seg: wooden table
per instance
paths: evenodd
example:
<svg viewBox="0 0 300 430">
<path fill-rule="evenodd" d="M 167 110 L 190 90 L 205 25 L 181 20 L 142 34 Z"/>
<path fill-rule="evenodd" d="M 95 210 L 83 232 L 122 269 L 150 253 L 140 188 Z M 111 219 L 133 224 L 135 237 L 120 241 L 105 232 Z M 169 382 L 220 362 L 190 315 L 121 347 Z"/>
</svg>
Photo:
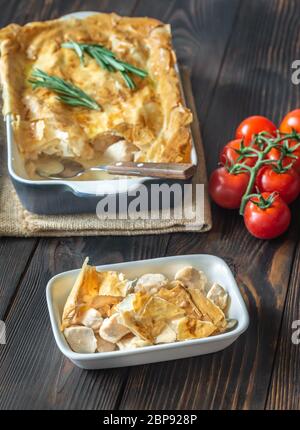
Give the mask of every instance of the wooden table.
<svg viewBox="0 0 300 430">
<path fill-rule="evenodd" d="M 291 343 L 292 321 L 300 319 L 299 275 L 300 271 L 299 220 L 299 203 L 293 207 L 293 224 L 286 235 L 270 242 L 256 240 L 247 233 L 239 214 L 213 207 L 214 228 L 207 234 L 181 234 L 135 237 L 115 237 L 48 239 L 1 238 L 0 243 L 0 318 L 7 323 L 7 344 L 0 347 L 0 407 L 12 409 L 57 409 L 172 409 L 275 409 L 300 409 L 300 347 Z M 232 346 L 223 352 L 207 356 L 143 366 L 99 371 L 83 371 L 73 366 L 60 352 L 55 344 L 46 307 L 45 286 L 50 277 L 62 271 L 79 267 L 86 255 L 90 255 L 92 265 L 186 253 L 212 253 L 224 258 L 233 270 L 249 309 L 251 322 L 248 331 Z M 209 172 L 215 167 L 220 148 L 231 138 L 239 121 L 250 114 L 264 114 L 278 122 L 287 111 L 300 105 L 300 90 L 291 83 L 291 62 L 299 58 L 299 28 L 300 0 L 113 0 L 109 1 L 35 0 L 1 0 L 0 26 L 4 26 L 11 22 L 21 23 L 52 18 L 77 10 L 115 11 L 121 14 L 137 16 L 150 15 L 172 24 L 175 45 L 179 60 L 191 68 L 193 88 L 202 129 Z"/>
</svg>

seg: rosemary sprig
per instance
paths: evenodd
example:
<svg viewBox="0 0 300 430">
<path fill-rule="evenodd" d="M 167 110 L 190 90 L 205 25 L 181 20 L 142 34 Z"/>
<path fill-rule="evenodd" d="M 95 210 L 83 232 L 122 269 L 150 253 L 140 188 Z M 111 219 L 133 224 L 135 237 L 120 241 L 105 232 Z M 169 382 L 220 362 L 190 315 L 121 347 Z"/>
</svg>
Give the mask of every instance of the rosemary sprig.
<svg viewBox="0 0 300 430">
<path fill-rule="evenodd" d="M 99 66 L 111 72 L 119 71 L 127 85 L 131 89 L 135 89 L 136 86 L 133 80 L 129 75 L 129 73 L 136 75 L 144 79 L 148 74 L 148 72 L 123 61 L 119 60 L 114 53 L 101 45 L 95 44 L 80 43 L 73 41 L 62 43 L 61 47 L 72 49 L 76 52 L 79 57 L 82 65 L 83 64 L 84 54 L 85 52 L 87 54 L 95 60 Z"/>
<path fill-rule="evenodd" d="M 46 88 L 58 94 L 58 100 L 64 103 L 75 107 L 80 106 L 95 110 L 99 110 L 100 106 L 95 100 L 82 90 L 73 84 L 61 78 L 54 76 L 49 75 L 45 72 L 39 69 L 34 69 L 31 75 L 31 79 L 27 80 L 32 84 L 33 89 L 40 88 Z"/>
</svg>

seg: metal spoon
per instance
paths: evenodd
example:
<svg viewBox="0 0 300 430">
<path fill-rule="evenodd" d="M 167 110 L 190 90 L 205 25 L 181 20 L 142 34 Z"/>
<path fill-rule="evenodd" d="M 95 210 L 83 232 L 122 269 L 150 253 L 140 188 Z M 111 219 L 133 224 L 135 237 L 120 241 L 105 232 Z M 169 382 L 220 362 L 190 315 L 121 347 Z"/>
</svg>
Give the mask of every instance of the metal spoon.
<svg viewBox="0 0 300 430">
<path fill-rule="evenodd" d="M 43 162 L 43 166 L 37 166 L 36 173 L 40 176 L 49 179 L 70 179 L 78 177 L 88 172 L 95 171 L 102 171 L 114 175 L 123 175 L 132 176 L 151 177 L 173 179 L 188 179 L 194 175 L 196 167 L 192 164 L 182 163 L 145 163 L 123 162 L 119 162 L 112 164 L 94 166 L 86 169 L 82 164 L 76 161 L 67 159 L 60 159 L 58 162 L 56 159 L 55 169 L 50 174 L 50 169 L 47 168 L 47 164 Z"/>
</svg>

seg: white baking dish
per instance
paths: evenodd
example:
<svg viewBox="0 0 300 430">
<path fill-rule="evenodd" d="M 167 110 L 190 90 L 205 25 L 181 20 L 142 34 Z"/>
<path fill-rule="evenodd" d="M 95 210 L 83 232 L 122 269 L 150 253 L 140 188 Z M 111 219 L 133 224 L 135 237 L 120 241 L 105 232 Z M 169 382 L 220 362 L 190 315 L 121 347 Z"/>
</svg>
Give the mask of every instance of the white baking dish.
<svg viewBox="0 0 300 430">
<path fill-rule="evenodd" d="M 79 270 L 68 271 L 57 275 L 50 280 L 46 289 L 47 302 L 53 331 L 56 342 L 61 352 L 79 367 L 87 369 L 98 369 L 137 365 L 184 358 L 212 353 L 222 350 L 230 345 L 247 329 L 249 322 L 248 312 L 232 273 L 226 263 L 218 257 L 210 255 L 188 255 L 182 256 L 169 257 L 99 266 L 98 270 L 114 270 L 121 271 L 129 278 L 134 278 L 145 273 L 153 273 L 158 272 L 172 278 L 179 268 L 190 265 L 205 272 L 210 282 L 218 282 L 227 290 L 230 296 L 230 303 L 227 317 L 239 320 L 237 326 L 231 331 L 211 337 L 186 341 L 140 348 L 134 350 L 87 354 L 81 354 L 73 352 L 68 345 L 60 329 L 61 318 L 64 306 Z"/>
<path fill-rule="evenodd" d="M 6 123 L 8 154 L 8 170 L 14 185 L 23 205 L 30 211 L 43 214 L 95 212 L 95 208 L 100 196 L 133 192 L 143 183 L 153 181 L 151 178 L 142 178 L 110 180 L 86 181 L 54 180 L 33 180 L 28 177 L 25 169 L 23 160 L 14 141 L 10 114 L 6 118 Z M 82 19 L 97 12 L 78 12 L 63 16 L 61 19 L 68 19 L 74 17 L 78 19 Z M 195 146 L 193 141 L 191 156 L 191 162 L 197 166 L 197 156 Z M 47 201 L 43 198 L 47 192 Z M 182 95 L 184 100 L 184 95 L 182 90 Z"/>
</svg>

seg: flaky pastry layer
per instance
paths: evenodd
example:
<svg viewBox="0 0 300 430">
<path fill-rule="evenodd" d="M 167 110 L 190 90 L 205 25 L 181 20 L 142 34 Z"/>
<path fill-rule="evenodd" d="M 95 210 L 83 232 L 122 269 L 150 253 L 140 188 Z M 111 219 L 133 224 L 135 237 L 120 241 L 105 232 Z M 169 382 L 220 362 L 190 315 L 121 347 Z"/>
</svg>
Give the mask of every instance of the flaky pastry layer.
<svg viewBox="0 0 300 430">
<path fill-rule="evenodd" d="M 134 161 L 162 162 L 189 162 L 191 151 L 191 136 L 189 125 L 192 120 L 192 114 L 184 105 L 180 91 L 179 80 L 175 69 L 176 57 L 172 49 L 170 26 L 154 19 L 121 17 L 115 14 L 96 14 L 81 20 L 75 19 L 34 22 L 22 26 L 12 24 L 0 30 L 0 48 L 1 52 L 0 69 L 4 103 L 3 114 L 11 114 L 14 119 L 13 126 L 16 140 L 20 150 L 27 160 L 34 160 L 41 154 L 51 154 L 91 160 L 95 157 L 95 151 L 105 151 L 112 142 L 122 139 L 132 145 L 131 149 Z M 99 67 L 95 60 L 86 56 L 83 66 L 74 50 L 60 47 L 62 43 L 70 40 L 80 42 L 101 44 L 111 50 L 122 60 L 147 71 L 149 75 L 143 79 L 133 75 L 136 86 L 135 91 L 130 90 L 119 73 L 112 73 Z M 28 80 L 34 67 L 71 82 L 81 88 L 96 100 L 102 107 L 101 112 L 79 107 L 71 107 L 58 101 L 55 93 L 43 88 L 33 90 Z"/>
</svg>

